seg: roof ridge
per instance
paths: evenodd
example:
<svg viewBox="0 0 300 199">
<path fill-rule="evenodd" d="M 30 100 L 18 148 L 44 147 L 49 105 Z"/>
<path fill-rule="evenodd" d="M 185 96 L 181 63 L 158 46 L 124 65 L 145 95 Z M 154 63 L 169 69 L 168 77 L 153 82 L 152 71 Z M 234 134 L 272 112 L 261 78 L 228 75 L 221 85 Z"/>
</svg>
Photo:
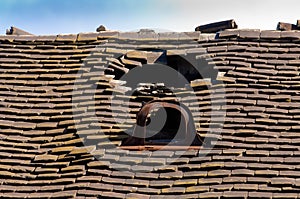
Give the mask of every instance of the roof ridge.
<svg viewBox="0 0 300 199">
<path fill-rule="evenodd" d="M 286 31 L 278 30 L 270 30 L 250 29 L 227 29 L 229 30 L 220 31 L 218 34 L 218 38 L 233 38 L 252 39 L 258 40 L 261 39 L 300 39 L 300 30 L 290 30 Z"/>
<path fill-rule="evenodd" d="M 61 41 L 70 42 L 91 41 L 95 41 L 101 39 L 112 38 L 134 40 L 184 40 L 188 39 L 199 40 L 211 40 L 215 39 L 216 33 L 201 33 L 200 31 L 182 32 L 161 32 L 145 31 L 133 32 L 111 31 L 102 31 L 100 32 L 94 32 L 70 33 L 66 33 L 50 35 L 0 35 L 0 41 L 11 41 L 9 42 L 18 41 Z"/>
</svg>

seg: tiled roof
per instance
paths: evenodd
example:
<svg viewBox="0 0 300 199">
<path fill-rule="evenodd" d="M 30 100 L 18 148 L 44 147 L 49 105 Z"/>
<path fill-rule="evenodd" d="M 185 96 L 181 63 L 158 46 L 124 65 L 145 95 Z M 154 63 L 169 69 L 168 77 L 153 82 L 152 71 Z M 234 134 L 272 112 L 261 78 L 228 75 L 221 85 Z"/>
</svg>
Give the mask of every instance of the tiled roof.
<svg viewBox="0 0 300 199">
<path fill-rule="evenodd" d="M 300 62 L 300 31 L 283 31 L 237 30 L 224 31 L 217 34 L 202 34 L 197 31 L 184 34 L 144 32 L 134 33 L 104 32 L 49 36 L 0 36 L 0 198 L 66 198 L 70 197 L 159 198 L 281 198 L 299 198 L 300 126 L 299 68 Z M 195 102 L 188 91 L 178 89 L 174 91 L 181 101 L 192 110 L 197 131 L 201 136 L 207 138 L 202 150 L 198 151 L 161 151 L 157 153 L 150 151 L 119 151 L 113 145 L 119 145 L 126 136 L 124 130 L 135 123 L 134 116 L 142 105 L 140 100 L 143 96 L 126 96 L 126 83 L 116 80 L 111 76 L 105 76 L 105 63 L 112 62 L 110 70 L 128 72 L 132 68 L 155 59 L 146 52 L 136 53 L 116 59 L 116 55 L 123 55 L 135 49 L 157 49 L 172 50 L 184 55 L 190 54 L 199 59 L 208 59 L 209 64 L 217 73 L 215 79 L 194 80 L 190 83 L 194 90 Z M 128 107 L 131 119 L 122 124 L 116 124 L 113 117 L 121 120 L 128 116 Z M 132 99 L 129 107 L 123 104 L 128 98 Z M 119 93 L 118 99 L 112 98 L 112 93 Z M 222 117 L 226 113 L 223 124 Z"/>
</svg>

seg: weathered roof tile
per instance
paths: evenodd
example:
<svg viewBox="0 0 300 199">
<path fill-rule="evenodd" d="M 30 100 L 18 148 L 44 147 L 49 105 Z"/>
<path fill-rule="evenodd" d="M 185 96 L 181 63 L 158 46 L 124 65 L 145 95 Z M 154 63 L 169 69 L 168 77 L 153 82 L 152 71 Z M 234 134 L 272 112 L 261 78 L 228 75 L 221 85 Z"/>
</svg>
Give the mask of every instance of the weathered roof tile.
<svg viewBox="0 0 300 199">
<path fill-rule="evenodd" d="M 263 39 L 279 39 L 281 35 L 281 33 L 282 32 L 278 31 L 264 30 L 266 31 L 261 31 L 260 38 Z"/>
<path fill-rule="evenodd" d="M 252 29 L 248 30 L 247 29 L 245 30 L 240 30 L 239 32 L 239 36 L 240 38 L 251 39 L 259 39 L 260 37 L 260 30 L 255 30 L 257 29 L 253 30 L 250 30 Z"/>
<path fill-rule="evenodd" d="M 80 33 L 79 35 L 78 33 L 77 41 L 96 41 L 99 34 L 97 33 Z"/>
<path fill-rule="evenodd" d="M 75 42 L 77 38 L 77 35 L 75 34 L 60 34 L 58 35 L 57 36 L 56 41 L 64 41 L 71 42 Z"/>
</svg>

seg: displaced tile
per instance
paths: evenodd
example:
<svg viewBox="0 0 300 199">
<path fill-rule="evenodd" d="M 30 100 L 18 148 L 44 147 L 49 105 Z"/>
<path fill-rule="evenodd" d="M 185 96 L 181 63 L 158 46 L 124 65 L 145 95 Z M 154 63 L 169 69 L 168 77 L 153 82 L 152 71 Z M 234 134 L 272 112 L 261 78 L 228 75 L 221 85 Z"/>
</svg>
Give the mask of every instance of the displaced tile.
<svg viewBox="0 0 300 199">
<path fill-rule="evenodd" d="M 34 161 L 42 162 L 51 161 L 56 161 L 58 157 L 59 156 L 54 155 L 50 155 L 44 154 L 46 155 L 36 155 Z"/>
</svg>

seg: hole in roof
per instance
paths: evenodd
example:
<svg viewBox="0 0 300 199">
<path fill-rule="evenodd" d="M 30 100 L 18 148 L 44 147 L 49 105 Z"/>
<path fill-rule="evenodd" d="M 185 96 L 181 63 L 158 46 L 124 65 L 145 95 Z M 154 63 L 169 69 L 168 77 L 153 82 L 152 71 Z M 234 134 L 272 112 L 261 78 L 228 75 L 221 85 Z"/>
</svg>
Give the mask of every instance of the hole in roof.
<svg viewBox="0 0 300 199">
<path fill-rule="evenodd" d="M 191 82 L 195 80 L 207 78 L 207 76 L 213 79 L 217 76 L 217 70 L 211 70 L 211 67 L 204 56 L 196 57 L 193 52 L 181 55 L 173 53 L 167 50 L 156 48 L 144 48 L 132 50 L 114 59 L 109 60 L 110 64 L 108 68 L 105 72 L 106 75 L 113 75 L 114 79 L 123 82 L 122 85 L 131 90 L 131 97 L 129 101 L 135 103 L 135 105 L 129 105 L 130 113 L 130 120 L 132 121 L 136 119 L 135 115 L 139 112 L 137 106 L 142 107 L 142 104 L 149 102 L 154 99 L 169 97 L 176 100 L 176 92 L 180 91 L 194 90 L 191 87 Z M 149 143 L 164 144 L 169 143 L 174 140 L 174 136 L 178 134 L 178 138 L 182 139 L 185 136 L 179 135 L 182 131 L 178 129 L 178 125 L 173 121 L 178 121 L 178 118 L 182 118 L 181 112 L 168 108 L 163 108 L 165 109 L 154 111 L 152 115 L 146 121 L 157 120 L 162 116 L 162 110 L 166 111 L 168 118 L 165 124 L 160 131 L 159 129 L 149 129 L 148 133 L 152 132 L 159 131 L 159 133 L 152 136 L 149 134 L 146 135 L 145 143 Z M 129 127 L 123 132 L 132 137 L 132 133 L 126 133 L 129 131 L 134 132 L 134 125 L 132 122 L 127 124 Z M 164 82 L 166 75 L 171 76 L 170 71 L 175 72 L 169 82 Z M 202 85 L 201 90 L 205 89 L 208 90 L 208 87 Z M 199 128 L 199 120 L 195 125 Z M 163 71 L 165 67 L 167 71 Z M 191 120 L 193 117 L 191 112 Z M 169 135 L 165 133 L 169 131 Z M 197 56 L 200 54 L 197 51 Z M 124 137 L 123 135 L 119 137 Z"/>
<path fill-rule="evenodd" d="M 153 145 L 157 145 L 173 147 L 180 146 L 201 146 L 202 141 L 195 129 L 193 117 L 189 109 L 184 105 L 178 102 L 166 100 L 153 100 L 143 105 L 137 114 L 136 123 L 133 134 L 126 139 L 122 141 L 122 146 L 143 146 L 147 147 Z M 166 119 L 164 122 L 162 118 Z"/>
<path fill-rule="evenodd" d="M 186 126 L 183 121 L 184 121 L 184 119 L 182 115 L 178 110 L 166 107 L 167 108 L 160 108 L 156 110 L 152 110 L 149 114 L 147 118 L 147 129 L 145 139 L 145 144 L 151 144 L 155 145 L 156 144 L 171 144 L 172 141 L 175 144 L 180 141 L 185 139 L 185 135 L 184 133 Z"/>
</svg>

